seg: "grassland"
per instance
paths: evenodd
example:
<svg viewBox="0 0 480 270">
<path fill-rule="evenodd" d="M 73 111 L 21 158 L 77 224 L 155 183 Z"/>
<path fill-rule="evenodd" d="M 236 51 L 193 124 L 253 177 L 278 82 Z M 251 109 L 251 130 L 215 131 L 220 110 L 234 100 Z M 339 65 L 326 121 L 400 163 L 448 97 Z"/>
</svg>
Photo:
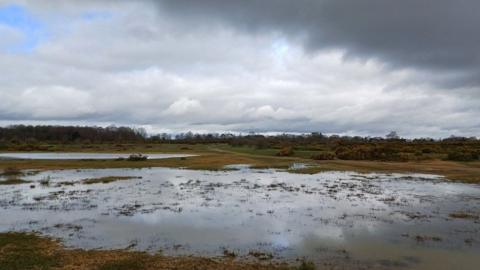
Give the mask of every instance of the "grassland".
<svg viewBox="0 0 480 270">
<path fill-rule="evenodd" d="M 28 169 L 39 170 L 93 168 L 133 168 L 160 167 L 183 168 L 205 170 L 224 170 L 224 165 L 237 164 L 249 164 L 256 168 L 270 168 L 287 169 L 294 163 L 303 163 L 311 165 L 305 169 L 288 170 L 295 173 L 316 173 L 324 171 L 354 171 L 362 173 L 378 172 L 389 173 L 397 172 L 402 173 L 423 173 L 441 175 L 449 180 L 472 183 L 480 183 L 480 161 L 465 162 L 447 161 L 436 158 L 416 161 L 398 162 L 372 161 L 342 160 L 314 160 L 310 158 L 316 151 L 296 151 L 292 156 L 286 157 L 276 156 L 276 149 L 258 149 L 251 147 L 234 147 L 224 144 L 198 144 L 194 145 L 182 144 L 145 144 L 133 145 L 126 144 L 118 145 L 58 145 L 44 146 L 49 151 L 65 152 L 130 153 L 167 153 L 183 153 L 196 154 L 197 156 L 185 158 L 176 158 L 140 161 L 116 160 L 0 160 L 0 170 L 6 171 L 9 167 L 21 170 Z"/>
<path fill-rule="evenodd" d="M 268 262 L 264 262 L 241 260 L 229 257 L 204 258 L 188 256 L 179 257 L 163 256 L 160 254 L 148 254 L 143 252 L 139 252 L 124 250 L 94 250 L 66 249 L 57 241 L 47 238 L 40 237 L 34 234 L 18 233 L 0 233 L 0 269 L 19 270 L 61 270 L 65 269 L 86 270 L 147 270 L 151 269 L 180 270 L 202 269 L 209 270 L 230 269 L 237 270 L 298 269 L 306 270 L 315 268 L 312 265 L 304 263 L 299 266 L 290 266 L 284 263 Z"/>
</svg>

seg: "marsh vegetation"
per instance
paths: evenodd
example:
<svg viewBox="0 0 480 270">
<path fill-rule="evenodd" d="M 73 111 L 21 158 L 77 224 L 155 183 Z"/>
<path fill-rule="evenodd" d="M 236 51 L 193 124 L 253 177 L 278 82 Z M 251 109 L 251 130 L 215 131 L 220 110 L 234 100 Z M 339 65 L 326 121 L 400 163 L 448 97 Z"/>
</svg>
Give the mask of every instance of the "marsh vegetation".
<svg viewBox="0 0 480 270">
<path fill-rule="evenodd" d="M 395 137 L 375 138 L 324 136 L 320 134 L 271 136 L 253 135 L 246 136 L 181 134 L 174 138 L 165 135 L 146 137 L 139 131 L 123 129 L 118 134 L 112 129 L 50 127 L 47 131 L 58 135 L 38 135 L 36 127 L 12 127 L 0 137 L 3 158 L 0 162 L 0 215 L 10 217 L 0 225 L 0 244 L 10 248 L 0 248 L 0 266 L 22 269 L 68 269 L 72 263 L 88 254 L 94 261 L 85 260 L 80 263 L 84 269 L 169 269 L 175 265 L 182 269 L 190 269 L 194 264 L 199 269 L 302 269 L 341 267 L 349 269 L 389 269 L 398 266 L 414 269 L 449 269 L 453 257 L 462 260 L 455 265 L 466 269 L 479 263 L 476 255 L 480 243 L 478 226 L 480 211 L 478 207 L 479 187 L 480 179 L 479 143 L 477 139 L 465 138 L 406 140 Z M 53 251 L 48 254 L 21 246 L 26 240 L 48 246 Z M 42 235 L 61 240 L 68 250 Z M 26 256 L 25 265 L 14 261 L 21 256 Z M 7 233 L 37 231 L 40 235 Z M 106 251 L 92 251 L 101 247 Z M 10 241 L 19 241 L 17 247 Z"/>
</svg>

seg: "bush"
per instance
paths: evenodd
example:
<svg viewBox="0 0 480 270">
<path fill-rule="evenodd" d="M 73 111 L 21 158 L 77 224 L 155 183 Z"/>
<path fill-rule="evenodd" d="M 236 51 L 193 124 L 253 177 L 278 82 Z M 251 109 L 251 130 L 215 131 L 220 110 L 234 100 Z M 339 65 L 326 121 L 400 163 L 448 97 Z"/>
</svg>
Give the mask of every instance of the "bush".
<svg viewBox="0 0 480 270">
<path fill-rule="evenodd" d="M 6 143 L 2 142 L 0 142 L 0 150 L 7 150 L 8 149 L 8 145 Z"/>
<path fill-rule="evenodd" d="M 334 160 L 336 157 L 335 153 L 327 152 L 323 152 L 311 156 L 311 159 L 318 160 Z"/>
<path fill-rule="evenodd" d="M 433 153 L 432 149 L 428 148 L 424 148 L 423 150 L 422 148 L 422 153 L 425 154 L 429 154 Z"/>
<path fill-rule="evenodd" d="M 400 154 L 398 150 L 389 147 L 369 146 L 360 145 L 362 146 L 357 146 L 341 147 L 337 148 L 335 152 L 337 158 L 345 160 L 373 160 L 396 161 L 404 161 L 409 158 Z"/>
<path fill-rule="evenodd" d="M 127 159 L 129 161 L 143 161 L 148 159 L 148 156 L 140 154 L 134 154 L 130 155 Z"/>
<path fill-rule="evenodd" d="M 280 156 L 292 156 L 294 154 L 293 147 L 289 146 L 285 147 L 284 147 L 275 155 Z"/>
<path fill-rule="evenodd" d="M 475 152 L 471 151 L 454 151 L 456 152 L 452 152 L 448 153 L 447 158 L 447 160 L 456 161 L 471 161 L 478 160 L 479 158 L 479 154 Z"/>
</svg>

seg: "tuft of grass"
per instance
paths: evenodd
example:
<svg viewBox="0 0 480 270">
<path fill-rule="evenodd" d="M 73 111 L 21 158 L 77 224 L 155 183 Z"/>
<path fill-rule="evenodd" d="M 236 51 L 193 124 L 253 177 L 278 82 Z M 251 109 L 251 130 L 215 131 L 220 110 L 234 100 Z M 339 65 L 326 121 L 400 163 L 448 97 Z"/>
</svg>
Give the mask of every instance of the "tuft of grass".
<svg viewBox="0 0 480 270">
<path fill-rule="evenodd" d="M 126 180 L 136 179 L 140 179 L 143 177 L 127 176 L 106 176 L 108 177 L 92 178 L 82 180 L 82 183 L 85 184 L 96 184 L 101 183 L 105 184 L 117 181 Z"/>
<path fill-rule="evenodd" d="M 40 184 L 43 186 L 49 186 L 50 184 L 51 179 L 50 176 L 47 176 L 40 180 Z"/>
</svg>

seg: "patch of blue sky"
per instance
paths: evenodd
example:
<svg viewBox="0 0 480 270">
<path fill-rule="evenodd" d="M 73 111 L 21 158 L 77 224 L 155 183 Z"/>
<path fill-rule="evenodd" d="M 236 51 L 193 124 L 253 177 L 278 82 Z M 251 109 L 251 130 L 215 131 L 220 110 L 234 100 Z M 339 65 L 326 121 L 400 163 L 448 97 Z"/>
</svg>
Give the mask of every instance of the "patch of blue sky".
<svg viewBox="0 0 480 270">
<path fill-rule="evenodd" d="M 8 5 L 0 6 L 0 25 L 3 24 L 20 32 L 24 37 L 22 41 L 14 44 L 7 48 L 6 47 L 7 52 L 14 53 L 18 53 L 31 52 L 43 41 L 47 40 L 47 26 L 34 16 L 23 6 L 15 4 L 10 4 Z"/>
</svg>

